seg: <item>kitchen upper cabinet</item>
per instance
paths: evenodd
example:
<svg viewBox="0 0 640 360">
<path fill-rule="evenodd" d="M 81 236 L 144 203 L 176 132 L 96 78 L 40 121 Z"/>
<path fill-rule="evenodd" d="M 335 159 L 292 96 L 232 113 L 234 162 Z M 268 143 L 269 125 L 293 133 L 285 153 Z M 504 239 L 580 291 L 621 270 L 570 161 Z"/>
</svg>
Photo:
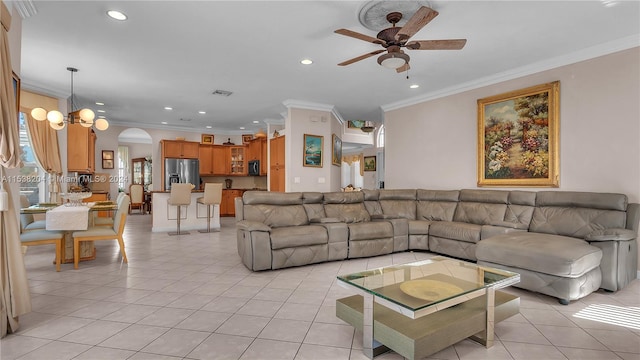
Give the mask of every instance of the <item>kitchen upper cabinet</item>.
<svg viewBox="0 0 640 360">
<path fill-rule="evenodd" d="M 281 137 L 274 138 L 270 140 L 270 152 L 269 185 L 269 191 L 276 191 L 285 192 L 285 136 L 279 136 Z"/>
<path fill-rule="evenodd" d="M 229 156 L 228 160 L 229 168 L 229 175 L 247 175 L 247 173 L 246 147 L 244 146 L 231 146 L 229 149 Z"/>
<path fill-rule="evenodd" d="M 228 175 L 228 162 L 227 160 L 230 155 L 228 146 L 218 145 L 212 146 L 213 166 L 212 164 L 213 171 L 213 175 L 220 175 L 224 176 Z"/>
<path fill-rule="evenodd" d="M 91 174 L 95 172 L 95 150 L 96 136 L 95 131 L 91 128 L 84 127 L 77 123 L 73 124 L 68 124 L 67 129 L 67 171 L 72 172 L 86 173 Z"/>
<path fill-rule="evenodd" d="M 199 153 L 199 143 L 195 142 L 176 140 L 161 140 L 162 148 L 162 158 L 198 159 Z"/>
<path fill-rule="evenodd" d="M 267 142 L 266 138 L 257 138 L 251 140 L 248 145 L 247 150 L 247 160 L 249 161 L 258 160 L 260 163 L 260 175 L 267 175 L 267 158 L 266 154 L 267 150 Z"/>
<path fill-rule="evenodd" d="M 213 154 L 213 150 L 214 146 L 210 145 L 199 145 L 199 171 L 201 176 L 207 176 L 214 175 L 213 168 L 214 159 Z"/>
</svg>

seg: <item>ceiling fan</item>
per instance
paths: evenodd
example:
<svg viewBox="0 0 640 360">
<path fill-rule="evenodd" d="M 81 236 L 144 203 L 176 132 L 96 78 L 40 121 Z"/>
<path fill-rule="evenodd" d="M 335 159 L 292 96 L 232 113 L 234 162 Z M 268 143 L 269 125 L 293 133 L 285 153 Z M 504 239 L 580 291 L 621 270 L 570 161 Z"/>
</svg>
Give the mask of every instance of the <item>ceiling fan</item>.
<svg viewBox="0 0 640 360">
<path fill-rule="evenodd" d="M 440 13 L 426 6 L 421 6 L 403 27 L 397 27 L 396 25 L 402 18 L 402 13 L 398 12 L 391 12 L 386 17 L 387 21 L 393 26 L 380 31 L 375 38 L 370 36 L 346 29 L 341 29 L 335 30 L 335 33 L 342 35 L 351 37 L 380 45 L 385 49 L 379 49 L 337 64 L 340 66 L 345 66 L 387 51 L 387 53 L 379 56 L 377 60 L 379 64 L 387 68 L 394 69 L 399 73 L 408 70 L 410 57 L 401 49 L 404 48 L 411 50 L 460 50 L 465 46 L 467 39 L 433 40 L 417 40 L 409 41 L 409 39 L 419 31 Z"/>
</svg>

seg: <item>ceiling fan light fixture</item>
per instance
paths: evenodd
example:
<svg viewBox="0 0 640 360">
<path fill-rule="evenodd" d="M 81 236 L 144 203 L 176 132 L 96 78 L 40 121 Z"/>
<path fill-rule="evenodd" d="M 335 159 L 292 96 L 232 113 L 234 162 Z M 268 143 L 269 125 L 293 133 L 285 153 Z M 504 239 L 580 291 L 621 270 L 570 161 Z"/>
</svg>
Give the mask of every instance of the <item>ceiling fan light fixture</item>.
<svg viewBox="0 0 640 360">
<path fill-rule="evenodd" d="M 402 66 L 403 66 L 409 62 L 409 55 L 399 52 L 391 52 L 393 53 L 382 54 L 377 60 L 380 65 L 386 68 L 394 70 Z"/>
</svg>

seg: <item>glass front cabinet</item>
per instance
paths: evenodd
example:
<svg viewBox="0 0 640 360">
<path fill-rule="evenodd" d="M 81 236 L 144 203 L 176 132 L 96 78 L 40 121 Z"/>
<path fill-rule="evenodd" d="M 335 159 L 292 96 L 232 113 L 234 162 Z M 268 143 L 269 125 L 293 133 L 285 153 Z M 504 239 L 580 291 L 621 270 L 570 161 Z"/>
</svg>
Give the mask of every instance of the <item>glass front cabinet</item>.
<svg viewBox="0 0 640 360">
<path fill-rule="evenodd" d="M 145 191 L 149 191 L 148 187 L 152 182 L 152 162 L 144 158 L 136 158 L 131 160 L 132 164 L 131 165 L 132 176 L 131 183 L 134 184 L 142 184 Z"/>
</svg>

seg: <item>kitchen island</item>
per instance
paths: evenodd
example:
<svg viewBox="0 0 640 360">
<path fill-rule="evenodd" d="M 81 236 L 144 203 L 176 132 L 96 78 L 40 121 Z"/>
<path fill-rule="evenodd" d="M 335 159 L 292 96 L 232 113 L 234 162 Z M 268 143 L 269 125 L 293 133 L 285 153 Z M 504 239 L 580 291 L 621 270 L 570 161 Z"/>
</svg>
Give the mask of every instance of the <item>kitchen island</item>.
<svg viewBox="0 0 640 360">
<path fill-rule="evenodd" d="M 152 201 L 152 232 L 167 232 L 176 230 L 177 212 L 177 206 L 169 205 L 168 202 L 170 195 L 170 191 L 151 191 Z M 200 190 L 194 190 L 191 194 L 191 204 L 182 206 L 181 215 L 181 230 L 187 231 L 196 230 L 206 230 L 207 226 L 207 206 L 197 202 L 197 199 L 204 196 L 204 192 Z M 211 230 L 220 229 L 220 205 L 213 205 L 211 212 Z"/>
</svg>

